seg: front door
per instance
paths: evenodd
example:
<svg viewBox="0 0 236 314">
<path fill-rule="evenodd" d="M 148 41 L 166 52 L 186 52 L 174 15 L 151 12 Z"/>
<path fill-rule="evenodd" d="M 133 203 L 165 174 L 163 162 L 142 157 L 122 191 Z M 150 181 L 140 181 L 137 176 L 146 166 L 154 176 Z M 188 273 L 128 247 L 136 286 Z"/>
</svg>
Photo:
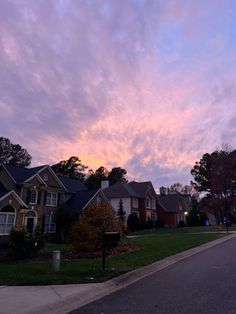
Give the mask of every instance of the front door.
<svg viewBox="0 0 236 314">
<path fill-rule="evenodd" d="M 34 229 L 34 217 L 27 217 L 27 221 L 26 226 L 27 231 L 32 234 Z"/>
</svg>

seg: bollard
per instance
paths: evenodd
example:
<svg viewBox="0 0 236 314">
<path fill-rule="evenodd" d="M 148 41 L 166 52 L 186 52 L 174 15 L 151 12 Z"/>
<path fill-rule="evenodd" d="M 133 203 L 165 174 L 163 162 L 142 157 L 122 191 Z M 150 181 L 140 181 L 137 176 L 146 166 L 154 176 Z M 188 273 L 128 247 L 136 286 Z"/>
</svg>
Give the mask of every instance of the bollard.
<svg viewBox="0 0 236 314">
<path fill-rule="evenodd" d="M 59 272 L 60 270 L 60 251 L 54 251 L 52 252 L 53 256 L 52 254 L 53 269 L 54 272 Z"/>
</svg>

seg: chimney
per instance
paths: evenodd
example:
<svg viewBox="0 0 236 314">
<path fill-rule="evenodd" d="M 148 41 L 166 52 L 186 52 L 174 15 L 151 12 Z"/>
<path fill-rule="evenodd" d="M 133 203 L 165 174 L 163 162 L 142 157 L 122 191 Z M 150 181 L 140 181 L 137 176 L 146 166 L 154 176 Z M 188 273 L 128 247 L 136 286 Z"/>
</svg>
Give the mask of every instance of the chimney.
<svg viewBox="0 0 236 314">
<path fill-rule="evenodd" d="M 161 188 L 160 186 L 160 195 L 167 195 L 167 188 L 162 186 Z"/>
<path fill-rule="evenodd" d="M 102 180 L 101 183 L 101 188 L 102 190 L 109 187 L 109 180 Z"/>
</svg>

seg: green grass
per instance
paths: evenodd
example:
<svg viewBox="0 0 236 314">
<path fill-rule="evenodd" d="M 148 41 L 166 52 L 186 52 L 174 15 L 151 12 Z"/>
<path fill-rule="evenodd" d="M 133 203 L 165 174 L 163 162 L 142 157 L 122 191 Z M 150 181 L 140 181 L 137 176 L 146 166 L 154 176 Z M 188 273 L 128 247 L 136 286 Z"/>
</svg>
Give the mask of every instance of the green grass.
<svg viewBox="0 0 236 314">
<path fill-rule="evenodd" d="M 65 260 L 61 262 L 61 271 L 58 273 L 52 273 L 52 265 L 51 261 L 43 262 L 32 262 L 0 263 L 0 285 L 33 285 L 56 284 L 69 284 L 91 282 L 99 282 L 105 280 L 132 270 L 159 260 L 163 258 L 177 253 L 209 241 L 219 238 L 223 234 L 211 233 L 192 233 L 180 231 L 180 229 L 174 229 L 170 231 L 149 233 L 138 235 L 136 237 L 125 239 L 124 241 L 135 244 L 139 247 L 138 251 L 133 252 L 107 258 L 107 268 L 106 272 L 102 272 L 101 267 L 101 258 L 75 260 L 67 261 Z M 69 249 L 64 245 L 51 245 L 44 249 L 45 253 L 58 249 L 63 250 Z"/>
</svg>

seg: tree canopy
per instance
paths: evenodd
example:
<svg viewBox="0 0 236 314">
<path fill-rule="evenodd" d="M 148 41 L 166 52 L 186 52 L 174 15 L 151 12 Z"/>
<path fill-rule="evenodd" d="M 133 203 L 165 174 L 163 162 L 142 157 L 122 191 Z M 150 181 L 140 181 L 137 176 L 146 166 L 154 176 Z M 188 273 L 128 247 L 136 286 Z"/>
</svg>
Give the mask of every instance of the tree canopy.
<svg viewBox="0 0 236 314">
<path fill-rule="evenodd" d="M 53 169 L 55 173 L 78 179 L 84 182 L 86 174 L 85 175 L 85 171 L 88 167 L 82 164 L 80 159 L 76 156 L 72 156 L 67 160 L 63 160 L 56 164 L 52 165 L 52 169 Z"/>
<path fill-rule="evenodd" d="M 13 144 L 8 138 L 0 137 L 0 164 L 8 164 L 18 166 L 26 167 L 30 165 L 32 157 L 31 156 L 27 151 L 27 150 L 23 148 L 18 144 Z"/>
<path fill-rule="evenodd" d="M 108 175 L 109 184 L 111 185 L 119 181 L 126 183 L 129 181 L 126 178 L 127 171 L 124 169 L 120 167 L 115 167 L 113 168 L 112 168 Z"/>
<path fill-rule="evenodd" d="M 87 178 L 85 181 L 85 185 L 90 189 L 99 189 L 101 186 L 101 181 L 106 180 L 108 180 L 108 176 L 109 172 L 106 167 L 100 166 L 95 172 L 91 169 L 89 170 Z"/>
<path fill-rule="evenodd" d="M 205 202 L 209 203 L 209 209 L 214 208 L 214 212 L 219 222 L 221 221 L 231 213 L 233 209 L 233 199 L 235 191 L 236 177 L 236 150 L 233 151 L 221 149 L 213 152 L 204 154 L 200 160 L 201 161 L 197 161 L 191 171 L 191 173 L 194 179 L 193 184 L 197 191 L 206 193 Z"/>
<path fill-rule="evenodd" d="M 108 180 L 110 185 L 115 183 L 119 181 L 127 183 L 128 181 L 126 178 L 127 171 L 124 169 L 120 167 L 115 167 L 110 170 L 112 171 L 110 171 L 106 168 L 104 166 L 100 166 L 95 172 L 91 169 L 89 170 L 87 178 L 85 181 L 85 185 L 90 189 L 97 189 L 101 187 L 101 181 Z"/>
</svg>

